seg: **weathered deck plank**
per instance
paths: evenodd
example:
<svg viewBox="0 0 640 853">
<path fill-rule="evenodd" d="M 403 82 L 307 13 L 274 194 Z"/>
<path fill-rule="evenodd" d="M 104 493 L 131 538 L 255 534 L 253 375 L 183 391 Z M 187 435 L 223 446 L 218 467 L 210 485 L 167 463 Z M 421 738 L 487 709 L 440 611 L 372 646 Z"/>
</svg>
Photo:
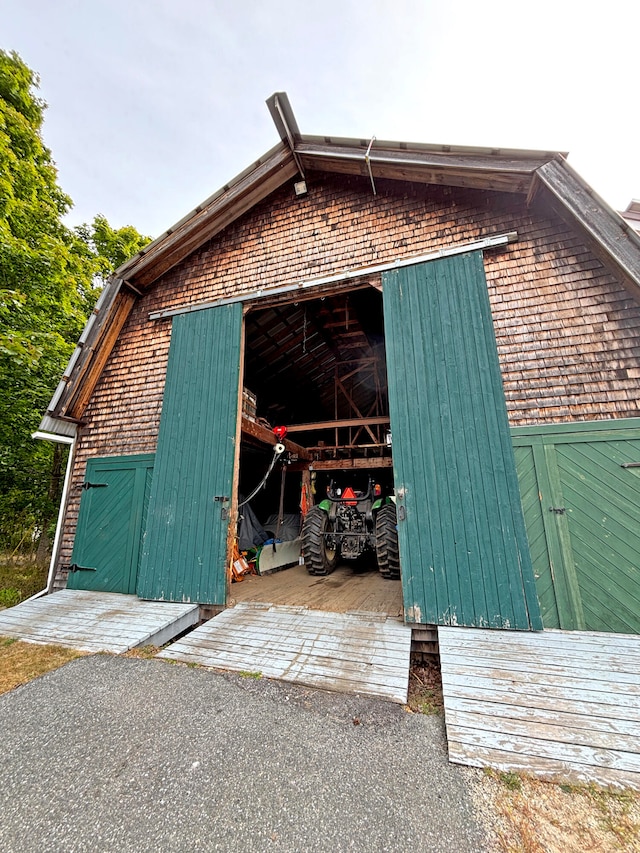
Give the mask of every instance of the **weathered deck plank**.
<svg viewBox="0 0 640 853">
<path fill-rule="evenodd" d="M 578 689 L 597 691 L 608 691 L 612 683 L 616 685 L 618 691 L 640 696 L 640 679 L 637 674 L 628 672 L 580 670 L 574 666 L 546 666 L 543 662 L 519 660 L 514 662 L 495 658 L 489 659 L 478 657 L 472 662 L 457 655 L 451 655 L 448 663 L 452 674 L 465 675 L 473 675 L 481 666 L 483 676 L 497 682 L 501 681 L 509 685 L 518 684 L 524 692 L 527 688 L 536 689 L 541 685 L 555 686 L 560 676 L 564 685 Z"/>
<path fill-rule="evenodd" d="M 346 614 L 309 610 L 299 607 L 277 607 L 263 604 L 255 606 L 245 604 L 226 610 L 161 652 L 158 657 L 197 663 L 210 667 L 250 672 L 259 672 L 266 677 L 296 682 L 325 689 L 359 693 L 387 698 L 400 703 L 406 702 L 408 685 L 411 629 L 396 620 L 381 618 L 376 614 Z"/>
<path fill-rule="evenodd" d="M 570 693 L 563 686 L 533 689 L 526 694 L 526 701 L 521 691 L 512 690 L 510 685 L 496 683 L 490 679 L 465 676 L 457 676 L 447 673 L 447 681 L 451 688 L 452 695 L 478 701 L 479 696 L 508 705 L 519 705 L 529 708 L 556 708 L 579 713 L 582 708 L 587 716 L 604 716 L 625 719 L 640 719 L 640 707 L 636 698 L 601 692 L 585 691 L 578 693 Z"/>
<path fill-rule="evenodd" d="M 245 643 L 255 648 L 264 647 L 266 652 L 276 655 L 297 654 L 301 648 L 304 652 L 312 652 L 318 658 L 335 659 L 337 655 L 343 664 L 350 662 L 358 664 L 361 659 L 362 643 L 370 641 L 370 636 L 361 636 L 360 642 L 350 647 L 336 639 L 321 641 L 309 634 L 305 636 L 301 634 L 294 639 L 280 637 L 275 631 L 271 636 L 256 637 L 253 632 L 245 632 L 244 637 Z M 403 645 L 397 644 L 369 654 L 369 665 L 374 665 L 395 667 L 398 657 L 403 651 Z M 232 651 L 237 645 L 232 634 L 231 636 L 210 638 L 202 637 L 198 640 L 198 648 L 216 649 L 222 651 Z"/>
<path fill-rule="evenodd" d="M 523 633 L 440 627 L 439 636 L 446 721 L 450 760 L 459 763 L 532 773 L 548 779 L 572 779 L 640 789 L 640 637 L 614 634 L 557 631 Z"/>
<path fill-rule="evenodd" d="M 25 602 L 0 612 L 0 635 L 42 644 L 55 644 L 92 652 L 104 651 L 118 654 L 143 645 L 162 645 L 198 622 L 199 614 L 198 605 L 176 603 L 143 601 L 132 595 L 93 592 L 80 590 L 62 590 L 51 595 Z"/>
</svg>

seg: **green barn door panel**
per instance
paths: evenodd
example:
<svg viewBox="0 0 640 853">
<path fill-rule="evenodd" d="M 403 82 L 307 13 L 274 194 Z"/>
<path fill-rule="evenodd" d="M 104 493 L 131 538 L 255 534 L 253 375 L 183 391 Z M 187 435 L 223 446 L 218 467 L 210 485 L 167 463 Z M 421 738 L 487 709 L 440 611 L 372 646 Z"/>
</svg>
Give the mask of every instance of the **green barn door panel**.
<svg viewBox="0 0 640 853">
<path fill-rule="evenodd" d="M 237 303 L 177 316 L 173 320 L 169 358 L 148 514 L 147 529 L 137 591 L 140 598 L 224 605 L 226 596 L 227 513 L 232 484 L 237 420 L 242 320 L 242 305 Z"/>
<path fill-rule="evenodd" d="M 513 428 L 512 432 L 527 530 L 545 628 L 554 628 L 640 634 L 640 467 L 635 467 L 640 461 L 640 419 Z"/>
<path fill-rule="evenodd" d="M 555 444 L 555 459 L 558 469 L 575 570 L 584 617 L 584 627 L 589 630 L 629 633 L 640 633 L 640 468 L 622 468 L 623 463 L 640 460 L 640 440 L 621 439 Z"/>
<path fill-rule="evenodd" d="M 73 569 L 68 575 L 67 588 L 130 594 L 135 593 L 144 522 L 145 492 L 153 471 L 153 455 L 111 457 L 88 460 L 71 563 Z"/>
<path fill-rule="evenodd" d="M 471 253 L 385 273 L 382 279 L 396 498 L 406 621 L 413 622 L 519 629 L 542 628 L 525 530 L 481 253 Z"/>
</svg>

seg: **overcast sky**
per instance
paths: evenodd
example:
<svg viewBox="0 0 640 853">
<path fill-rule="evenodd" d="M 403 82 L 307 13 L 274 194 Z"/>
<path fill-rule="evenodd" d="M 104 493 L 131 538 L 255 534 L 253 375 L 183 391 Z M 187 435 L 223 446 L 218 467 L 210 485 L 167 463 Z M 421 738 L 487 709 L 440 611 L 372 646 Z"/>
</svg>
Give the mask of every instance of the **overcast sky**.
<svg viewBox="0 0 640 853">
<path fill-rule="evenodd" d="M 16 51 L 41 77 L 40 95 L 48 102 L 43 135 L 58 166 L 60 184 L 76 203 L 68 222 L 79 224 L 102 212 L 115 228 L 129 223 L 154 238 L 279 141 L 264 100 L 275 91 L 287 91 L 302 133 L 436 143 L 569 151 L 569 161 L 616 210 L 640 195 L 640 0 L 381 0 L 10 0 L 0 0 L 0 48 Z"/>
</svg>

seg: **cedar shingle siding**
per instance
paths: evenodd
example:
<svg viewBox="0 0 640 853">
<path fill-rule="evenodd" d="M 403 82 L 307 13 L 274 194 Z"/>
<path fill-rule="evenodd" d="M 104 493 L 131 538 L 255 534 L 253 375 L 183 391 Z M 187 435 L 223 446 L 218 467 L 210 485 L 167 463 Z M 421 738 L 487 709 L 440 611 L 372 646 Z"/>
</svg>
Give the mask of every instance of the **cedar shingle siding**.
<svg viewBox="0 0 640 853">
<path fill-rule="evenodd" d="M 309 195 L 297 199 L 288 183 L 160 279 L 134 306 L 84 414 L 59 563 L 69 563 L 87 458 L 155 451 L 172 321 L 147 319 L 151 312 L 284 285 L 430 251 L 510 231 L 518 231 L 518 242 L 485 254 L 485 267 L 511 426 L 638 416 L 640 306 L 604 268 L 574 231 L 538 200 L 528 209 L 523 195 L 377 180 L 375 197 L 368 178 L 308 173 Z"/>
</svg>

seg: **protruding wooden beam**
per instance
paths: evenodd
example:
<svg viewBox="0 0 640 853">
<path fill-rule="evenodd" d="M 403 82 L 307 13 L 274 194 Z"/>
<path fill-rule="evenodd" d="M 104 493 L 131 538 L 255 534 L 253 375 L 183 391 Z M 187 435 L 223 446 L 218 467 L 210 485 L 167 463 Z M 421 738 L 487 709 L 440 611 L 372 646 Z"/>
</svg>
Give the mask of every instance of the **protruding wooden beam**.
<svg viewBox="0 0 640 853">
<path fill-rule="evenodd" d="M 389 416 L 379 416 L 377 417 L 367 417 L 339 420 L 334 420 L 302 424 L 288 425 L 288 433 L 293 433 L 345 427 L 354 427 L 387 424 L 391 422 Z"/>
<path fill-rule="evenodd" d="M 260 424 L 243 416 L 241 428 L 243 433 L 271 446 L 278 442 L 275 436 L 270 430 Z M 285 438 L 283 442 L 287 451 L 296 455 L 300 458 L 307 461 L 311 461 L 313 457 L 307 449 Z"/>
<path fill-rule="evenodd" d="M 394 465 L 391 457 L 377 457 L 375 458 L 362 458 L 335 460 L 324 460 L 314 461 L 311 466 L 311 470 L 342 470 L 357 469 L 380 468 L 390 468 Z"/>
</svg>

